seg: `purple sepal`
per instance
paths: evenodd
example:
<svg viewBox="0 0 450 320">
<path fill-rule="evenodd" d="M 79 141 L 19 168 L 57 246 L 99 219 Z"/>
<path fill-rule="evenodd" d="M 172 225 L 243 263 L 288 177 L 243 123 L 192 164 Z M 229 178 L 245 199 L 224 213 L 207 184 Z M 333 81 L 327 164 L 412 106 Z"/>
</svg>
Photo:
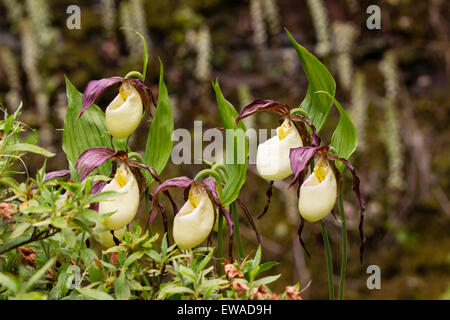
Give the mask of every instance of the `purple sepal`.
<svg viewBox="0 0 450 320">
<path fill-rule="evenodd" d="M 149 115 L 151 115 L 150 110 L 150 102 L 152 102 L 156 108 L 157 104 L 153 94 L 149 87 L 142 82 L 141 80 L 134 78 L 131 78 L 124 80 L 132 84 L 138 92 L 140 96 L 143 103 L 143 105 L 146 111 Z"/>
<path fill-rule="evenodd" d="M 109 183 L 105 181 L 97 181 L 93 183 L 92 188 L 90 194 L 95 194 L 100 193 L 103 189 L 103 188 Z M 99 206 L 99 202 L 94 202 L 96 203 L 91 203 L 89 207 L 92 210 L 98 211 Z"/>
<path fill-rule="evenodd" d="M 208 194 L 210 198 L 213 202 L 219 209 L 219 210 L 224 216 L 226 220 L 229 227 L 229 247 L 228 251 L 229 255 L 229 261 L 233 263 L 233 248 L 234 228 L 234 224 L 228 211 L 224 207 L 220 201 L 217 191 L 216 180 L 212 178 L 208 178 L 199 183 L 204 189 Z"/>
<path fill-rule="evenodd" d="M 260 234 L 257 229 L 256 225 L 251 214 L 250 213 L 248 209 L 244 203 L 240 198 L 237 198 L 236 201 L 239 205 L 247 218 L 252 228 L 256 235 L 257 240 L 260 245 L 262 245 L 262 238 Z"/>
<path fill-rule="evenodd" d="M 161 185 L 162 181 L 155 169 L 151 167 L 137 161 L 131 160 L 127 160 L 127 165 L 141 168 L 147 170 L 154 179 L 156 181 Z M 171 203 L 174 215 L 176 215 L 178 211 L 178 209 L 173 199 L 170 194 L 167 190 L 163 191 L 163 193 L 164 193 Z"/>
<path fill-rule="evenodd" d="M 289 188 L 293 186 L 296 182 L 300 180 L 301 176 L 304 175 L 304 171 L 312 160 L 315 154 L 319 152 L 327 152 L 329 148 L 326 146 L 318 146 L 314 147 L 304 147 L 294 148 L 290 150 L 290 162 L 292 170 L 294 174 L 294 177 L 289 186 Z"/>
<path fill-rule="evenodd" d="M 186 188 L 190 186 L 194 181 L 188 177 L 182 176 L 184 177 L 178 177 L 165 181 L 158 186 L 155 190 L 152 202 L 149 213 L 149 216 L 147 221 L 146 228 L 147 229 L 156 217 L 157 213 L 154 206 L 159 206 L 159 199 L 160 193 L 169 189 L 174 188 Z"/>
<path fill-rule="evenodd" d="M 97 147 L 95 148 L 88 149 L 81 154 L 77 160 L 75 168 L 81 171 L 80 179 L 83 180 L 94 170 L 108 160 L 114 157 L 119 158 L 126 156 L 126 153 L 123 151 L 115 151 L 106 147 Z"/>
<path fill-rule="evenodd" d="M 293 115 L 289 117 L 292 119 L 290 120 L 296 121 L 300 121 L 307 124 L 311 129 L 312 133 L 311 138 L 311 145 L 315 147 L 320 145 L 321 141 L 321 138 L 320 138 L 316 129 L 312 122 L 308 119 L 299 115 Z M 302 140 L 305 140 L 305 138 L 302 134 L 302 132 L 298 132 L 302 135 Z M 308 134 L 310 133 L 306 132 L 304 133 L 310 135 Z"/>
<path fill-rule="evenodd" d="M 112 77 L 98 80 L 93 80 L 88 83 L 82 97 L 82 103 L 83 105 L 77 117 L 78 120 L 86 109 L 93 105 L 95 101 L 100 95 L 104 91 L 108 88 L 115 84 L 124 80 L 125 79 L 121 77 L 116 76 Z"/>
<path fill-rule="evenodd" d="M 269 186 L 269 187 L 266 192 L 267 202 L 262 212 L 257 218 L 258 219 L 262 218 L 268 211 L 270 205 L 272 194 L 272 190 L 274 182 L 275 181 L 270 181 Z"/>
<path fill-rule="evenodd" d="M 255 113 L 263 111 L 267 111 L 271 112 L 287 117 L 290 113 L 290 108 L 286 105 L 281 104 L 272 100 L 266 100 L 258 99 L 253 101 L 249 104 L 243 108 L 236 120 L 236 123 L 245 118 Z"/>
</svg>

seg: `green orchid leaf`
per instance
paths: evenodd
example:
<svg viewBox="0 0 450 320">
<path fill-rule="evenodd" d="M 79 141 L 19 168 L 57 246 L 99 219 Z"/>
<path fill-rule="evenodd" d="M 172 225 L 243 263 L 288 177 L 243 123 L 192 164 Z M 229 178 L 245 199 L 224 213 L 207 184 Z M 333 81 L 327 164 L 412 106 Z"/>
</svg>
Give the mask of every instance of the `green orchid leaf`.
<svg viewBox="0 0 450 320">
<path fill-rule="evenodd" d="M 265 277 L 260 279 L 253 282 L 253 285 L 256 287 L 260 285 L 266 285 L 275 281 L 279 278 L 280 278 L 281 274 L 277 274 L 279 275 L 269 276 Z"/>
<path fill-rule="evenodd" d="M 115 294 L 117 299 L 127 299 L 129 298 L 131 294 L 130 289 L 127 283 L 126 278 L 126 273 L 125 268 L 122 268 L 119 276 L 115 281 Z"/>
<path fill-rule="evenodd" d="M 19 283 L 17 279 L 12 275 L 7 274 L 5 273 L 1 273 L 0 271 L 0 285 L 1 285 L 8 290 L 14 294 L 18 291 L 19 287 Z"/>
<path fill-rule="evenodd" d="M 247 138 L 245 134 L 245 127 L 242 121 L 236 124 L 236 120 L 239 115 L 231 103 L 224 98 L 219 85 L 218 80 L 217 79 L 213 86 L 216 96 L 220 117 L 224 126 L 227 130 L 225 167 L 228 173 L 228 177 L 222 192 L 222 198 L 221 200 L 223 205 L 228 205 L 235 201 L 239 195 L 239 192 L 246 180 L 247 165 L 248 159 L 248 145 Z M 228 139 L 229 132 L 233 134 L 229 136 L 234 140 Z"/>
<path fill-rule="evenodd" d="M 332 76 L 326 67 L 312 54 L 302 46 L 296 42 L 290 32 L 287 29 L 286 31 L 301 61 L 302 67 L 307 78 L 309 84 L 305 98 L 300 104 L 300 108 L 306 112 L 317 130 L 320 131 L 328 116 L 332 106 L 332 100 L 327 96 L 313 94 L 317 91 L 327 91 L 331 96 L 335 96 L 336 84 Z"/>
<path fill-rule="evenodd" d="M 15 144 L 11 144 L 6 147 L 4 152 L 7 153 L 11 153 L 16 151 L 21 152 L 29 152 L 42 155 L 46 157 L 51 157 L 55 156 L 55 154 L 48 151 L 43 148 L 40 147 L 32 144 L 24 143 L 17 143 Z"/>
<path fill-rule="evenodd" d="M 353 153 L 356 149 L 358 142 L 357 132 L 355 127 L 352 121 L 344 109 L 338 101 L 327 92 L 323 91 L 318 91 L 317 94 L 326 95 L 331 98 L 333 102 L 338 110 L 340 114 L 340 118 L 331 140 L 330 146 L 336 150 L 336 154 L 341 158 L 348 159 Z M 336 166 L 341 172 L 346 166 L 341 162 L 336 162 Z"/>
<path fill-rule="evenodd" d="M 66 83 L 66 92 L 68 100 L 68 106 L 64 122 L 64 127 L 63 142 L 62 146 L 69 162 L 75 164 L 78 157 L 87 149 L 97 147 L 105 147 L 112 148 L 110 135 L 107 132 L 105 121 L 105 116 L 101 109 L 94 105 L 89 108 L 84 112 L 82 117 L 77 120 L 77 116 L 82 107 L 82 95 L 73 85 L 67 77 L 65 77 Z M 109 176 L 112 169 L 111 163 L 106 162 L 94 171 L 103 175 Z"/>
<path fill-rule="evenodd" d="M 163 76 L 163 65 L 160 60 L 160 68 L 159 91 L 156 112 L 151 125 L 146 145 L 144 157 L 144 163 L 154 169 L 159 174 L 163 171 L 171 155 L 173 145 L 172 136 L 174 125 L 172 110 L 170 104 L 168 93 Z M 153 180 L 149 173 L 146 173 L 148 179 L 152 182 Z"/>
<path fill-rule="evenodd" d="M 19 224 L 14 230 L 10 236 L 10 240 L 17 238 L 23 234 L 31 225 L 29 222 L 24 222 L 20 224 Z"/>
<path fill-rule="evenodd" d="M 70 248 L 74 248 L 76 247 L 77 241 L 75 234 L 70 228 L 67 228 L 62 230 L 62 234 L 64 238 L 66 243 Z"/>
<path fill-rule="evenodd" d="M 114 300 L 110 295 L 102 291 L 88 288 L 77 288 L 76 290 L 85 298 L 91 300 Z"/>
<path fill-rule="evenodd" d="M 18 189 L 19 187 L 19 183 L 11 177 L 3 176 L 4 177 L 0 177 L 0 184 L 3 185 L 7 186 L 14 189 Z"/>
<path fill-rule="evenodd" d="M 55 263 L 57 258 L 56 257 L 52 257 L 37 271 L 35 272 L 25 284 L 25 288 L 26 290 L 30 289 L 33 285 L 43 277 L 51 266 Z"/>
</svg>

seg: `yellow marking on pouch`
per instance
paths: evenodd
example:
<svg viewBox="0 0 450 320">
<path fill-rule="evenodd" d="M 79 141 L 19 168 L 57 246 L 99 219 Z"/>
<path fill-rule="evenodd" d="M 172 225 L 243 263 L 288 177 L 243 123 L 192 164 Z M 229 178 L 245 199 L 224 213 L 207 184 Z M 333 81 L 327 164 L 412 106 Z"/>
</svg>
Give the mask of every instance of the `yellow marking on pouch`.
<svg viewBox="0 0 450 320">
<path fill-rule="evenodd" d="M 201 200 L 199 187 L 196 186 L 192 186 L 190 189 L 188 198 L 193 207 L 195 208 L 199 205 Z"/>
<path fill-rule="evenodd" d="M 276 129 L 277 135 L 280 141 L 281 141 L 286 138 L 289 133 L 291 126 L 286 120 L 283 124 Z"/>
<path fill-rule="evenodd" d="M 122 188 L 126 185 L 127 181 L 128 180 L 126 171 L 120 168 L 119 168 L 115 175 L 115 179 L 120 188 Z"/>
<path fill-rule="evenodd" d="M 327 175 L 329 168 L 328 164 L 324 161 L 322 161 L 322 160 L 318 162 L 314 168 L 314 173 L 319 183 L 323 181 Z"/>
<path fill-rule="evenodd" d="M 121 85 L 119 90 L 121 97 L 123 101 L 126 101 L 127 99 L 131 94 L 131 90 L 130 85 L 125 82 Z"/>
</svg>

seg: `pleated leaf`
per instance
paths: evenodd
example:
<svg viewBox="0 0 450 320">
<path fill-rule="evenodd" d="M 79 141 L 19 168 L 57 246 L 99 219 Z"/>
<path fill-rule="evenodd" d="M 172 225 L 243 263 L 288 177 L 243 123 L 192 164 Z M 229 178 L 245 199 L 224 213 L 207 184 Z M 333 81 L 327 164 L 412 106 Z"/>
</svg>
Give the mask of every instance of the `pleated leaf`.
<svg viewBox="0 0 450 320">
<path fill-rule="evenodd" d="M 217 105 L 219 110 L 219 114 L 225 129 L 230 129 L 235 130 L 235 141 L 233 149 L 229 148 L 230 141 L 227 141 L 226 156 L 225 166 L 228 173 L 228 178 L 222 192 L 222 197 L 221 201 L 223 206 L 229 205 L 236 200 L 239 195 L 240 190 L 245 182 L 246 178 L 248 155 L 248 147 L 247 138 L 245 135 L 245 127 L 242 122 L 236 123 L 236 119 L 238 118 L 238 113 L 230 102 L 225 99 L 221 91 L 218 81 L 216 81 L 213 86 L 216 95 Z M 244 163 L 238 163 L 239 158 L 244 156 Z M 237 143 L 240 141 L 245 141 L 244 145 Z M 229 160 L 234 158 L 233 163 Z"/>
<path fill-rule="evenodd" d="M 320 131 L 328 116 L 332 106 L 332 102 L 331 98 L 325 95 L 319 95 L 313 94 L 317 91 L 327 91 L 331 96 L 335 96 L 336 85 L 332 76 L 326 67 L 312 54 L 302 46 L 296 42 L 290 32 L 286 30 L 287 33 L 301 61 L 301 65 L 309 83 L 306 95 L 300 106 L 308 115 L 313 124 L 318 131 Z"/>
<path fill-rule="evenodd" d="M 53 157 L 55 154 L 46 150 L 43 148 L 32 144 L 24 143 L 17 143 L 15 144 L 11 144 L 6 147 L 4 152 L 7 153 L 11 153 L 16 151 L 23 152 L 29 152 L 42 155 L 46 157 Z"/>
<path fill-rule="evenodd" d="M 316 93 L 319 95 L 325 95 L 331 98 L 339 112 L 340 118 L 336 128 L 333 134 L 330 145 L 335 149 L 338 156 L 347 160 L 353 153 L 356 149 L 358 141 L 356 128 L 348 115 L 344 109 L 338 101 L 334 97 L 330 96 L 328 92 L 320 91 Z M 345 168 L 344 164 L 340 162 L 336 162 L 336 167 L 341 171 Z"/>
<path fill-rule="evenodd" d="M 79 156 L 87 149 L 97 147 L 105 147 L 112 148 L 111 142 L 111 138 L 107 131 L 104 112 L 95 105 L 85 110 L 82 117 L 77 120 L 77 117 L 82 107 L 82 95 L 73 85 L 67 77 L 65 77 L 66 83 L 66 91 L 68 102 L 68 106 L 65 117 L 64 126 L 63 142 L 62 146 L 69 162 L 75 164 Z M 112 168 L 111 163 L 105 163 L 98 167 L 96 172 L 103 175 L 110 175 Z"/>
<path fill-rule="evenodd" d="M 172 110 L 170 104 L 168 92 L 163 77 L 163 65 L 160 60 L 160 70 L 159 89 L 156 112 L 150 128 L 145 150 L 144 159 L 144 163 L 154 169 L 159 174 L 163 171 L 171 155 L 173 145 L 172 136 L 174 125 Z M 146 174 L 150 184 L 154 180 L 149 173 Z"/>
</svg>

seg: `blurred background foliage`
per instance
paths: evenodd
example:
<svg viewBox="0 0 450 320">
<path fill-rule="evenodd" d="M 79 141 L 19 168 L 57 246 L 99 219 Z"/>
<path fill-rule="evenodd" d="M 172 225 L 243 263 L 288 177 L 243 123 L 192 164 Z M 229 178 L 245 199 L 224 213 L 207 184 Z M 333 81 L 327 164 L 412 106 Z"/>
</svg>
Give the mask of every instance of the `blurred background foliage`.
<svg viewBox="0 0 450 320">
<path fill-rule="evenodd" d="M 124 74 L 131 69 L 140 70 L 142 54 L 140 40 L 132 34 L 117 30 L 121 26 L 131 27 L 146 36 L 150 51 L 148 83 L 156 93 L 160 56 L 165 66 L 165 76 L 175 117 L 175 128 L 193 129 L 193 120 L 202 120 L 205 128 L 221 126 L 210 81 L 218 76 L 225 95 L 239 109 L 254 98 L 273 99 L 294 106 L 298 105 L 306 92 L 307 84 L 295 52 L 282 28 L 287 27 L 299 42 L 322 59 L 337 81 L 337 97 L 350 112 L 359 133 L 359 146 L 353 160 L 362 181 L 362 189 L 367 201 L 366 223 L 367 247 L 363 266 L 358 262 L 357 204 L 350 189 L 350 177 L 346 177 L 346 208 L 350 243 L 346 298 L 408 298 L 448 299 L 450 294 L 450 186 L 449 113 L 450 107 L 448 79 L 450 71 L 449 16 L 450 4 L 444 0 L 417 1 L 405 0 L 368 1 L 346 0 L 187 0 L 183 1 L 103 0 L 75 2 L 81 9 L 81 30 L 66 28 L 67 8 L 74 0 L 0 0 L 0 96 L 4 104 L 13 112 L 23 100 L 23 121 L 38 131 L 28 138 L 58 155 L 48 161 L 47 170 L 67 168 L 66 160 L 61 148 L 63 119 L 67 105 L 64 82 L 65 73 L 81 92 L 89 80 Z M 311 287 L 304 293 L 303 298 L 327 298 L 326 267 L 320 229 L 317 224 L 307 224 L 303 235 L 313 257 L 305 258 L 298 241 L 297 232 L 299 221 L 295 191 L 286 189 L 287 183 L 278 183 L 274 192 L 269 213 L 257 222 L 264 237 L 263 260 L 282 262 L 275 271 L 283 273 L 275 291 L 282 291 L 286 285 L 299 281 L 303 287 L 312 278 Z M 266 184 L 251 165 L 241 196 L 254 216 L 264 208 Z M 340 225 L 330 214 L 326 220 L 332 245 L 336 278 L 340 262 Z M 382 274 L 381 290 L 367 290 L 365 269 L 372 264 L 380 265 Z M 192 177 L 202 168 L 198 165 L 174 165 L 170 163 L 163 174 L 164 178 L 185 175 Z M 368 30 L 366 8 L 372 4 L 380 5 L 382 20 L 381 30 Z M 259 114 L 246 122 L 247 127 L 274 128 L 278 120 L 268 114 Z M 257 247 L 254 235 L 243 219 L 241 231 L 248 254 L 253 255 Z M 143 151 L 149 125 L 143 122 L 131 141 L 135 151 Z M 326 142 L 339 117 L 332 112 L 331 119 L 322 131 Z M 28 155 L 26 161 L 32 174 L 42 165 L 42 159 Z M 101 96 L 98 105 L 104 109 L 114 93 L 111 89 Z"/>
</svg>

